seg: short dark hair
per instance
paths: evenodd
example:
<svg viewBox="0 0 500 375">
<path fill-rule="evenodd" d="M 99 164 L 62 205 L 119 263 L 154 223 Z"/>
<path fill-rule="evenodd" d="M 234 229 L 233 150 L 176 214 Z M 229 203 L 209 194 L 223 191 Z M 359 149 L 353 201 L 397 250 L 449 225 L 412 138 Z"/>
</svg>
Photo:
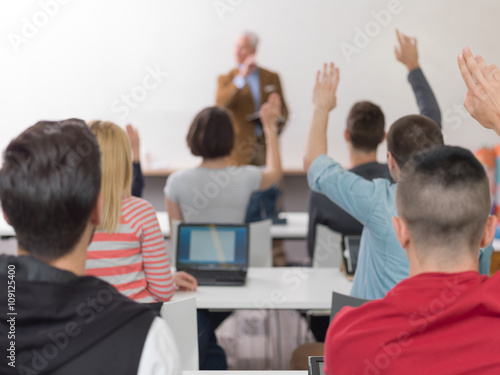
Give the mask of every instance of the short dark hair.
<svg viewBox="0 0 500 375">
<path fill-rule="evenodd" d="M 349 112 L 347 120 L 347 129 L 352 146 L 356 149 L 364 151 L 374 151 L 383 140 L 384 136 L 385 120 L 384 114 L 379 106 L 367 101 L 362 101 L 354 104 Z"/>
<path fill-rule="evenodd" d="M 202 157 L 208 159 L 227 156 L 230 154 L 234 146 L 234 138 L 235 138 L 233 126 L 229 113 L 225 109 L 218 107 L 208 107 L 199 112 L 194 119 L 189 129 L 187 136 L 187 143 L 193 155 Z"/>
<path fill-rule="evenodd" d="M 387 149 L 391 153 L 400 169 L 403 169 L 404 165 L 410 160 L 413 155 L 421 151 L 436 145 L 443 145 L 444 143 L 442 132 L 438 124 L 428 117 L 421 115 L 409 115 L 401 118 L 392 124 L 389 130 L 387 137 Z"/>
<path fill-rule="evenodd" d="M 69 119 L 60 122 L 41 121 L 32 126 L 11 141 L 4 152 L 4 160 L 0 175 L 0 198 L 4 212 L 15 230 L 19 246 L 36 258 L 46 262 L 55 260 L 65 255 L 74 248 L 84 231 L 92 210 L 95 206 L 100 189 L 101 176 L 100 171 L 100 154 L 97 141 L 83 120 Z"/>
<path fill-rule="evenodd" d="M 414 241 L 420 245 L 418 250 L 457 249 L 461 246 L 465 245 L 477 251 L 491 207 L 489 183 L 484 168 L 471 152 L 460 147 L 442 146 L 436 146 L 415 155 L 405 169 L 405 178 L 400 181 L 397 186 L 396 199 L 398 214 L 406 223 Z M 443 258 L 452 261 L 453 257 L 448 258 L 448 254 L 442 254 Z"/>
</svg>

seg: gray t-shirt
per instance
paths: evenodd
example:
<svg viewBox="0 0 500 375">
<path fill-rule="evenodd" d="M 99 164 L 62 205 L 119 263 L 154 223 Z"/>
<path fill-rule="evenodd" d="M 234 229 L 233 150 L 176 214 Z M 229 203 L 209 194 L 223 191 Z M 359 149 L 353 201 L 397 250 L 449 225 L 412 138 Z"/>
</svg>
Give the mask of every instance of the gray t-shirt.
<svg viewBox="0 0 500 375">
<path fill-rule="evenodd" d="M 164 193 L 168 199 L 179 205 L 185 223 L 234 223 L 238 224 L 244 222 L 247 208 L 252 193 L 258 190 L 261 182 L 262 174 L 261 169 L 255 166 L 233 166 L 221 169 L 211 169 L 199 167 L 176 172 L 169 176 L 164 189 Z"/>
</svg>

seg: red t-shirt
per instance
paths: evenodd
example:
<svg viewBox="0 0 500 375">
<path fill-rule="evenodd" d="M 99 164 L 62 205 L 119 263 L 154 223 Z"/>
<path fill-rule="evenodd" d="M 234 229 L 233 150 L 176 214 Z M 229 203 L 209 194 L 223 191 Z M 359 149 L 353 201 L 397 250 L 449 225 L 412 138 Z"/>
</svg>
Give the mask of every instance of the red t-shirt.
<svg viewBox="0 0 500 375">
<path fill-rule="evenodd" d="M 354 374 L 367 375 L 390 374 L 406 375 L 417 374 L 500 374 L 500 272 L 491 278 L 471 271 L 453 274 L 439 273 L 425 273 L 404 280 L 395 286 L 383 299 L 371 301 L 358 308 L 347 307 L 341 310 L 330 325 L 325 342 L 325 371 L 326 375 L 337 374 Z"/>
</svg>

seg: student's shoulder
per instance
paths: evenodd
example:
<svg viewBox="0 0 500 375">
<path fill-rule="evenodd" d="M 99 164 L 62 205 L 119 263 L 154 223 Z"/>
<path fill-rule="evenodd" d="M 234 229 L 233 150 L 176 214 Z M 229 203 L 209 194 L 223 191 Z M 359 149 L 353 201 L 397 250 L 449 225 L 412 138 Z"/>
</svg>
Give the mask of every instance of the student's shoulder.
<svg viewBox="0 0 500 375">
<path fill-rule="evenodd" d="M 373 180 L 377 178 L 384 178 L 392 182 L 393 180 L 391 175 L 387 164 L 383 164 L 376 162 L 369 163 L 364 163 L 349 170 L 355 173 L 368 180 Z"/>
<path fill-rule="evenodd" d="M 347 338 L 358 335 L 361 331 L 365 335 L 369 335 L 369 332 L 377 328 L 377 322 L 379 322 L 386 309 L 384 307 L 386 304 L 381 300 L 372 300 L 358 307 L 345 306 L 339 313 L 338 312 L 330 324 L 326 340 L 327 339 L 330 343 L 334 342 L 341 346 L 343 342 L 352 341 Z"/>
<path fill-rule="evenodd" d="M 142 198 L 132 196 L 125 198 L 122 202 L 122 207 L 126 216 L 131 216 L 129 215 L 136 213 L 134 212 L 140 211 L 145 214 L 152 214 L 156 212 L 152 204 L 148 201 Z"/>
<path fill-rule="evenodd" d="M 229 166 L 228 171 L 232 171 L 230 170 L 233 169 L 233 173 L 249 173 L 253 174 L 258 173 L 262 173 L 262 168 L 257 166 L 251 165 L 245 165 L 241 166 L 235 167 L 230 167 Z"/>
<path fill-rule="evenodd" d="M 195 171 L 199 168 L 186 168 L 188 169 L 184 169 L 178 170 L 170 174 L 167 179 L 168 180 L 176 179 L 191 175 L 195 173 Z"/>
<path fill-rule="evenodd" d="M 189 169 L 178 170 L 169 175 L 167 179 L 167 184 L 182 184 L 187 182 L 191 180 L 197 179 L 201 177 L 206 175 L 206 171 L 202 168 L 187 168 Z"/>
<path fill-rule="evenodd" d="M 358 181 L 365 184 L 366 182 L 375 184 L 378 188 L 388 188 L 393 184 L 385 178 L 378 178 L 371 180 L 365 177 L 356 171 L 345 169 L 341 164 L 325 154 L 318 156 L 312 163 L 308 173 L 308 180 L 323 179 L 327 179 L 325 180 L 349 177 L 347 182 L 350 184 Z"/>
<path fill-rule="evenodd" d="M 236 166 L 232 165 L 234 166 L 229 166 L 221 170 L 211 172 L 212 175 L 225 175 L 231 177 L 246 177 L 251 175 L 260 174 L 262 173 L 262 168 L 252 165 L 244 165 Z"/>
<path fill-rule="evenodd" d="M 323 154 L 316 157 L 311 164 L 307 174 L 308 174 L 308 177 L 313 177 L 333 173 L 340 173 L 349 172 L 341 166 L 341 164 L 326 154 Z"/>
<path fill-rule="evenodd" d="M 330 325 L 332 327 L 330 331 L 348 331 L 363 332 L 367 333 L 381 330 L 380 324 L 382 321 L 385 325 L 391 322 L 397 323 L 401 317 L 401 313 L 394 301 L 386 297 L 380 299 L 370 300 L 358 307 L 347 306 L 341 309 L 339 313 L 336 314 Z"/>
</svg>

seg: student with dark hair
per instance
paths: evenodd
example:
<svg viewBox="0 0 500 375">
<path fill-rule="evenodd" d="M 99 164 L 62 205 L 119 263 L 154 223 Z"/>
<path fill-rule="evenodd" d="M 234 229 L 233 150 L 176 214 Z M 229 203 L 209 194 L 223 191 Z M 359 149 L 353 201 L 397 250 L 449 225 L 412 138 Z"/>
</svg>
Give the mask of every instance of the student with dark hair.
<svg viewBox="0 0 500 375">
<path fill-rule="evenodd" d="M 385 178 L 392 181 L 387 165 L 377 162 L 377 148 L 386 139 L 384 115 L 380 107 L 368 101 L 362 101 L 354 104 L 349 112 L 344 137 L 349 148 L 350 164 L 350 171 L 368 180 L 372 180 L 376 178 Z M 345 235 L 361 235 L 363 225 L 357 220 L 321 193 L 311 191 L 308 200 L 309 221 L 308 240 L 308 253 L 311 260 L 313 257 L 316 244 L 316 224 L 323 224 L 335 231 Z M 396 59 L 408 68 L 408 79 L 414 92 L 421 115 L 432 118 L 439 126 L 441 122 L 441 115 L 438 103 L 419 65 L 416 38 L 411 38 L 396 30 L 399 45 L 396 49 Z"/>
<path fill-rule="evenodd" d="M 193 155 L 202 157 L 202 162 L 198 167 L 176 172 L 168 178 L 164 191 L 169 219 L 187 222 L 230 223 L 244 223 L 246 211 L 250 197 L 253 192 L 266 189 L 278 182 L 282 176 L 282 172 L 278 141 L 277 123 L 281 115 L 281 102 L 278 94 L 274 93 L 270 95 L 269 101 L 263 104 L 261 111 L 267 147 L 266 160 L 266 166 L 262 169 L 255 166 L 230 166 L 228 158 L 234 146 L 235 136 L 231 119 L 227 111 L 219 107 L 210 107 L 203 110 L 196 116 L 191 125 L 187 137 L 187 143 Z"/>
<path fill-rule="evenodd" d="M 325 374 L 332 374 L 480 374 L 500 374 L 500 357 L 497 352 L 500 345 L 500 300 L 497 295 L 500 288 L 500 273 L 490 278 L 478 273 L 478 249 L 490 243 L 495 233 L 496 217 L 489 215 L 491 205 L 488 180 L 483 167 L 470 151 L 458 147 L 436 146 L 414 156 L 403 171 L 404 179 L 400 179 L 396 191 L 397 212 L 393 220 L 396 235 L 409 260 L 410 277 L 397 284 L 383 299 L 369 302 L 357 308 L 345 307 L 334 318 L 328 330 L 325 346 Z"/>
<path fill-rule="evenodd" d="M 304 156 L 304 165 L 308 173 L 308 180 L 310 188 L 325 195 L 364 225 L 357 267 L 351 292 L 353 296 L 366 299 L 382 298 L 396 283 L 408 277 L 409 267 L 408 261 L 397 240 L 391 220 L 396 213 L 394 197 L 396 186 L 385 179 L 377 179 L 370 181 L 346 170 L 326 155 L 327 149 L 326 133 L 329 112 L 336 107 L 336 92 L 340 72 L 331 63 L 328 70 L 326 63 L 322 74 L 318 72 L 314 93 L 314 109 Z M 429 147 L 443 144 L 443 137 L 438 124 L 430 118 L 420 115 L 411 115 L 399 119 L 390 129 L 388 135 L 388 166 L 393 179 L 398 183 L 403 169 L 413 154 Z"/>
<path fill-rule="evenodd" d="M 84 276 L 87 248 L 96 227 L 101 221 L 102 198 L 100 194 L 101 176 L 99 147 L 95 138 L 83 121 L 75 119 L 56 122 L 39 122 L 25 131 L 10 143 L 4 153 L 4 160 L 0 175 L 0 197 L 5 218 L 14 227 L 18 242 L 18 257 L 0 255 L 0 280 L 5 287 L 0 291 L 0 311 L 5 318 L 0 323 L 2 347 L 7 349 L 9 357 L 1 361 L 0 374 L 90 374 L 103 373 L 124 374 L 179 373 L 179 359 L 174 339 L 166 323 L 149 307 L 134 302 L 121 294 L 109 284 L 96 278 Z"/>
<path fill-rule="evenodd" d="M 172 273 L 166 247 L 153 206 L 146 200 L 131 196 L 132 176 L 132 150 L 127 133 L 117 125 L 108 121 L 93 120 L 87 124 L 96 138 L 101 152 L 101 194 L 103 198 L 102 219 L 87 250 L 86 274 L 98 277 L 115 286 L 121 293 L 138 302 L 145 303 L 165 302 L 170 300 L 177 288 L 184 290 L 196 290 L 197 284 L 194 277 L 184 272 Z"/>
</svg>

